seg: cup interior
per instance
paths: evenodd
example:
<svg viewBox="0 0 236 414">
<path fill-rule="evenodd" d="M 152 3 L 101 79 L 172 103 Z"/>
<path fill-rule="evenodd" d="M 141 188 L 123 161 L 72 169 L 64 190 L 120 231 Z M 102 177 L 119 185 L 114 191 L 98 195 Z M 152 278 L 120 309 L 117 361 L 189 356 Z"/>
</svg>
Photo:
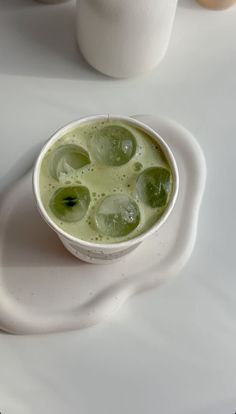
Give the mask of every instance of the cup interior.
<svg viewBox="0 0 236 414">
<path fill-rule="evenodd" d="M 56 131 L 48 140 L 42 149 L 36 161 L 33 174 L 33 190 L 37 206 L 40 213 L 43 218 L 52 229 L 61 237 L 63 237 L 69 241 L 76 243 L 87 248 L 103 248 L 107 250 L 115 248 L 126 248 L 135 244 L 138 244 L 152 234 L 157 231 L 160 226 L 165 222 L 174 206 L 177 197 L 179 185 L 179 177 L 178 170 L 174 156 L 169 147 L 161 136 L 151 128 L 145 124 L 135 119 L 126 116 L 118 115 L 106 115 L 96 115 L 82 118 L 70 123 Z M 150 228 L 139 235 L 125 241 L 108 243 L 98 243 L 86 241 L 72 235 L 66 232 L 55 223 L 48 214 L 41 200 L 39 184 L 40 170 L 44 157 L 50 147 L 60 138 L 65 134 L 77 127 L 101 120 L 108 120 L 123 121 L 142 130 L 158 143 L 166 158 L 170 166 L 173 178 L 173 186 L 171 195 L 167 206 L 161 217 Z"/>
</svg>

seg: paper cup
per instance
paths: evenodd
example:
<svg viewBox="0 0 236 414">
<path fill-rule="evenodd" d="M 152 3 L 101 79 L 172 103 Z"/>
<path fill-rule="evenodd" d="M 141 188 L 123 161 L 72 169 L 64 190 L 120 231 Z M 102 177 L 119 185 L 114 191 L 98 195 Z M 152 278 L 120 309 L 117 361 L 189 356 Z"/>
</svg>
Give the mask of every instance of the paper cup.
<svg viewBox="0 0 236 414">
<path fill-rule="evenodd" d="M 170 149 L 163 139 L 153 129 L 141 122 L 129 117 L 120 115 L 110 115 L 108 120 L 124 121 L 133 126 L 140 128 L 156 141 L 164 153 L 171 168 L 173 176 L 173 191 L 167 207 L 163 214 L 151 228 L 139 235 L 129 240 L 120 242 L 115 242 L 107 244 L 101 244 L 85 241 L 71 235 L 61 229 L 49 216 L 42 202 L 40 194 L 39 183 L 40 170 L 43 159 L 49 148 L 62 136 L 76 127 L 81 126 L 96 121 L 107 120 L 109 115 L 96 115 L 82 118 L 65 126 L 57 131 L 48 141 L 42 149 L 37 159 L 33 174 L 33 190 L 37 206 L 40 213 L 43 218 L 52 229 L 56 232 L 66 249 L 78 258 L 86 262 L 99 264 L 110 263 L 118 260 L 132 251 L 141 243 L 157 231 L 160 227 L 167 219 L 173 208 L 176 201 L 179 185 L 179 178 L 177 166 L 173 155 Z"/>
</svg>

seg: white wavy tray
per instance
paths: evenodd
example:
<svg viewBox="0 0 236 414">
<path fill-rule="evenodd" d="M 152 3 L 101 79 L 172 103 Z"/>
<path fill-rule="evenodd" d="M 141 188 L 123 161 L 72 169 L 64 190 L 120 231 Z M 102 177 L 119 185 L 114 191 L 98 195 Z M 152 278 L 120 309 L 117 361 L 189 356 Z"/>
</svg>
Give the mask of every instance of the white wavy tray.
<svg viewBox="0 0 236 414">
<path fill-rule="evenodd" d="M 83 328 L 103 320 L 119 309 L 128 297 L 144 289 L 149 289 L 162 283 L 179 272 L 190 257 L 195 240 L 200 206 L 205 184 L 206 174 L 205 160 L 201 150 L 191 133 L 178 124 L 168 120 L 149 115 L 134 116 L 151 126 L 166 140 L 175 155 L 180 175 L 180 189 L 176 206 L 170 217 L 157 234 L 142 244 L 132 253 L 121 261 L 110 265 L 93 265 L 84 263 L 75 258 L 67 252 L 53 231 L 44 223 L 36 209 L 31 188 L 31 173 L 27 174 L 11 188 L 0 204 L 0 221 L 1 225 L 0 244 L 0 329 L 13 333 L 40 333 L 62 331 Z"/>
</svg>

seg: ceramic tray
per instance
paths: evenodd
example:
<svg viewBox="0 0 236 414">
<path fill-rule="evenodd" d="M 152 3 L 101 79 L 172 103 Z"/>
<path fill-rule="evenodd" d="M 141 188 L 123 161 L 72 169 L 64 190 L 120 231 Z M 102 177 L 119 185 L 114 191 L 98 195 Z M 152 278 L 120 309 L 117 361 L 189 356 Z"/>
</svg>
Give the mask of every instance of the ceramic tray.
<svg viewBox="0 0 236 414">
<path fill-rule="evenodd" d="M 180 188 L 177 203 L 168 220 L 157 233 L 141 245 L 133 252 L 118 263 L 107 265 L 91 265 L 78 260 L 67 252 L 55 234 L 42 220 L 35 206 L 32 191 L 32 171 L 18 180 L 1 201 L 0 208 L 1 231 L 0 236 L 0 329 L 14 333 L 41 333 L 79 329 L 98 323 L 119 309 L 130 296 L 143 290 L 155 287 L 177 275 L 190 257 L 195 241 L 200 206 L 205 184 L 206 172 L 204 157 L 198 144 L 191 133 L 178 124 L 166 119 L 150 115 L 134 116 L 152 127 L 166 140 L 174 154 L 178 165 L 180 178 Z"/>
</svg>

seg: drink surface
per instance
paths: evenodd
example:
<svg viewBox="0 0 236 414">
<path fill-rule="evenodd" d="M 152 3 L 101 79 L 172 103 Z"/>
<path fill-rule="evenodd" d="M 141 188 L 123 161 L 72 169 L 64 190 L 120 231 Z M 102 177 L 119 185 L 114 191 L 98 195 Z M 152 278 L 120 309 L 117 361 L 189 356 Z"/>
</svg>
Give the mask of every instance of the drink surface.
<svg viewBox="0 0 236 414">
<path fill-rule="evenodd" d="M 115 243 L 131 239 L 141 234 L 153 226 L 162 215 L 166 208 L 173 190 L 173 180 L 171 168 L 162 150 L 157 142 L 143 130 L 123 121 L 107 120 L 95 121 L 73 128 L 68 132 L 62 135 L 49 149 L 43 159 L 40 170 L 40 197 L 49 216 L 62 230 L 75 237 L 92 243 Z"/>
</svg>

